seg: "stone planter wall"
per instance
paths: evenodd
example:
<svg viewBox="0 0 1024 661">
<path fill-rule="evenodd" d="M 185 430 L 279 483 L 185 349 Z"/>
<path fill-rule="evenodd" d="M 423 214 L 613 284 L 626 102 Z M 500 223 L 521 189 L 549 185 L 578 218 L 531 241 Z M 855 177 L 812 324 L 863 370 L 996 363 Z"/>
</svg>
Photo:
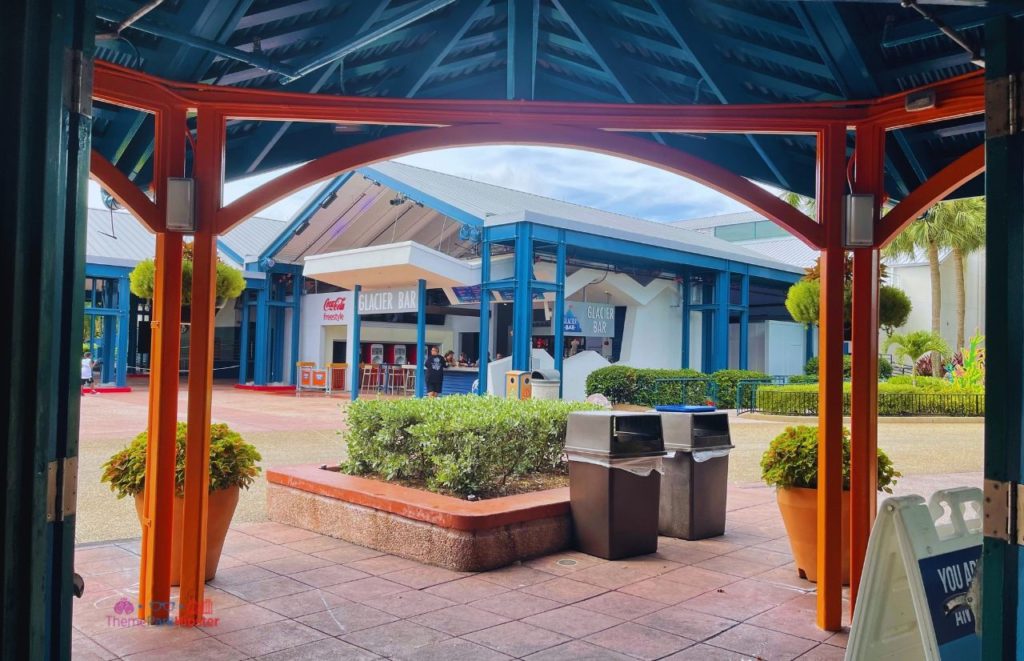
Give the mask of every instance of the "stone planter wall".
<svg viewBox="0 0 1024 661">
<path fill-rule="evenodd" d="M 307 465 L 268 469 L 268 514 L 271 520 L 299 527 L 414 560 L 459 571 L 484 571 L 568 548 L 571 540 L 571 526 L 568 489 L 564 488 L 472 502 L 419 490 L 348 475 Z"/>
</svg>

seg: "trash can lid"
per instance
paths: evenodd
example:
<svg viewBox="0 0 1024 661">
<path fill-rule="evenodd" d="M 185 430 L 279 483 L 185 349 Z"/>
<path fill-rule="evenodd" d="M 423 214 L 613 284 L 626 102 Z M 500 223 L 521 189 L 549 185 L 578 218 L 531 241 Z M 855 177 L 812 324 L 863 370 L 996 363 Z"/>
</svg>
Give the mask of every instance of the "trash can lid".
<svg viewBox="0 0 1024 661">
<path fill-rule="evenodd" d="M 660 405 L 655 406 L 655 410 L 659 412 L 690 413 L 711 412 L 716 411 L 716 406 L 696 405 Z"/>
<path fill-rule="evenodd" d="M 665 452 L 662 436 L 661 417 L 656 414 L 610 411 L 585 411 L 571 413 L 568 418 L 566 435 L 565 450 L 570 452 L 611 457 L 620 457 L 664 456 Z"/>
<path fill-rule="evenodd" d="M 560 378 L 560 374 L 558 370 L 550 369 L 537 369 L 532 371 L 532 378 L 535 380 L 543 380 L 558 381 Z"/>
</svg>

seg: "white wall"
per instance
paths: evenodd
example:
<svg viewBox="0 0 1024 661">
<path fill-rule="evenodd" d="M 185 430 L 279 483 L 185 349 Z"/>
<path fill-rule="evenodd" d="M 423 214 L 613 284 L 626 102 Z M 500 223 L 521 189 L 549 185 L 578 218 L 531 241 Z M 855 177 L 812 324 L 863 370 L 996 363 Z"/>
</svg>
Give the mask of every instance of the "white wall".
<svg viewBox="0 0 1024 661">
<path fill-rule="evenodd" d="M 623 334 L 620 361 L 634 367 L 678 369 L 681 359 L 681 312 L 679 307 L 674 307 L 678 302 L 678 298 L 672 289 L 665 289 L 647 305 L 641 307 L 635 305 L 628 307 Z"/>
<path fill-rule="evenodd" d="M 582 401 L 586 399 L 585 387 L 586 379 L 592 371 L 611 365 L 608 361 L 596 351 L 584 351 L 563 360 L 563 370 L 562 399 L 569 401 Z"/>
<path fill-rule="evenodd" d="M 912 308 L 907 324 L 896 330 L 900 333 L 931 329 L 931 283 L 929 266 L 925 263 L 903 266 L 889 266 L 889 283 L 901 289 L 911 298 Z M 965 342 L 977 331 L 985 333 L 985 251 L 981 250 L 967 257 L 965 268 L 965 289 L 966 303 L 965 326 Z M 956 295 L 956 275 L 955 262 L 950 254 L 940 264 L 941 297 L 940 333 L 951 347 L 955 349 L 957 316 Z M 882 343 L 883 348 L 885 339 L 883 334 Z"/>
<path fill-rule="evenodd" d="M 764 351 L 766 358 L 763 371 L 771 375 L 790 375 L 803 374 L 805 363 L 806 330 L 803 325 L 795 322 L 777 321 L 768 321 L 763 324 L 764 330 L 763 342 L 766 347 Z"/>
<path fill-rule="evenodd" d="M 506 397 L 506 373 L 512 369 L 511 357 L 506 357 L 500 360 L 493 361 L 488 364 L 487 377 L 487 392 L 492 395 L 500 397 Z M 543 349 L 531 349 L 531 369 L 554 369 L 554 358 Z"/>
</svg>

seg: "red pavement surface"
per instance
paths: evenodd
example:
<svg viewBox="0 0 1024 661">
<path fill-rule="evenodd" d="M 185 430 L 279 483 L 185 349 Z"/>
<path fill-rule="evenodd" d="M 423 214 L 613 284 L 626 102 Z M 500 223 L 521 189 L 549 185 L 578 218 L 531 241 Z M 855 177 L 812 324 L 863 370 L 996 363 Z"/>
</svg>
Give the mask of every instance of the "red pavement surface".
<svg viewBox="0 0 1024 661">
<path fill-rule="evenodd" d="M 318 393 L 258 393 L 235 389 L 232 383 L 215 384 L 212 402 L 212 421 L 226 423 L 241 433 L 247 432 L 334 429 L 339 427 L 339 408 L 348 401 L 347 396 L 328 397 Z M 140 432 L 140 420 L 144 429 L 148 413 L 149 394 L 146 382 L 132 382 L 132 393 L 104 393 L 83 395 L 80 437 L 83 441 L 133 437 Z M 178 419 L 184 421 L 187 401 L 187 385 L 183 380 L 179 394 Z"/>
</svg>

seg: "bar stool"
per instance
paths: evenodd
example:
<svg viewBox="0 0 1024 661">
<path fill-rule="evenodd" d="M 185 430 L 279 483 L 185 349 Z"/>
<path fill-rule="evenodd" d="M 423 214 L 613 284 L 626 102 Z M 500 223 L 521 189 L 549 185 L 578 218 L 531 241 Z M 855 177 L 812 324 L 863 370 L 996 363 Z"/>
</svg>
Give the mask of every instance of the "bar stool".
<svg viewBox="0 0 1024 661">
<path fill-rule="evenodd" d="M 414 396 L 416 391 L 416 374 L 417 370 L 413 369 L 403 369 L 404 375 L 404 388 L 403 395 L 408 396 Z"/>
<path fill-rule="evenodd" d="M 375 366 L 371 364 L 364 364 L 362 367 L 360 382 L 360 389 L 366 391 L 377 388 L 378 378 L 378 373 Z"/>
<path fill-rule="evenodd" d="M 395 365 L 390 367 L 390 379 L 388 391 L 391 394 L 397 395 L 405 391 L 405 385 L 406 371 L 399 365 Z"/>
</svg>

